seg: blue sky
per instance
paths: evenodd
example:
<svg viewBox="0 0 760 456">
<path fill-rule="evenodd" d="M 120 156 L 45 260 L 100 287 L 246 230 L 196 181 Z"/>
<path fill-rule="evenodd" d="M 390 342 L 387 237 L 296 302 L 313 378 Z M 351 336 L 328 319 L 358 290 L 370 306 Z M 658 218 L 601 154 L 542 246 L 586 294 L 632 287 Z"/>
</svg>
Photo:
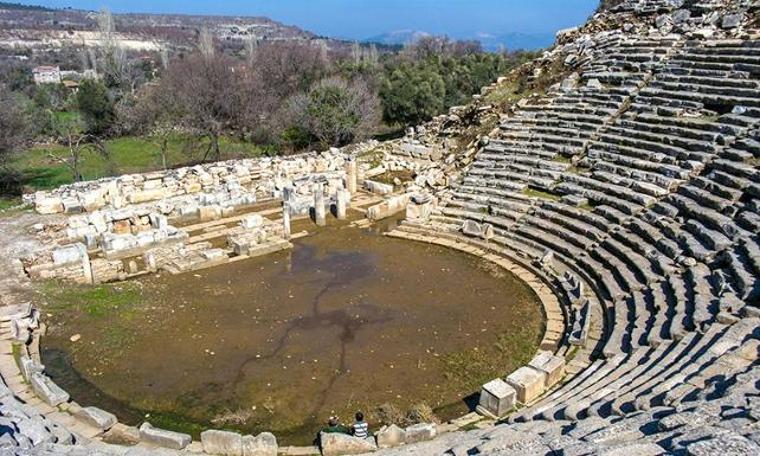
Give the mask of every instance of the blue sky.
<svg viewBox="0 0 760 456">
<path fill-rule="evenodd" d="M 324 35 L 352 39 L 362 39 L 397 30 L 417 30 L 435 34 L 445 34 L 458 38 L 471 37 L 479 33 L 499 34 L 510 33 L 552 33 L 558 29 L 583 23 L 596 7 L 598 0 L 247 0 L 208 1 L 204 0 L 16 0 L 54 7 L 70 7 L 96 10 L 106 6 L 114 12 L 141 12 L 238 15 L 261 15 Z"/>
</svg>

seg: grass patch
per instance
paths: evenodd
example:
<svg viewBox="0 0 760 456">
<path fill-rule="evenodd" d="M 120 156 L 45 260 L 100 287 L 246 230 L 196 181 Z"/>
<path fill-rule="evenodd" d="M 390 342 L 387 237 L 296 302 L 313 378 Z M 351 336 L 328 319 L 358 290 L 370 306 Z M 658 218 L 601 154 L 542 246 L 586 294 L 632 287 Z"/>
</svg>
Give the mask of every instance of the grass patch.
<svg viewBox="0 0 760 456">
<path fill-rule="evenodd" d="M 572 159 L 570 157 L 566 157 L 560 154 L 556 154 L 552 160 L 553 161 L 563 163 L 572 163 Z"/>
<path fill-rule="evenodd" d="M 64 287 L 57 282 L 47 282 L 41 287 L 41 291 L 46 298 L 49 310 L 58 311 L 74 311 L 84 316 L 95 319 L 105 317 L 117 313 L 123 318 L 130 319 L 135 309 L 135 305 L 140 302 L 141 298 L 139 289 L 135 284 L 128 282 L 117 284 L 106 284 L 95 286 L 78 286 L 68 284 Z"/>
<path fill-rule="evenodd" d="M 527 196 L 537 198 L 554 201 L 558 201 L 562 198 L 560 196 L 553 193 L 548 192 L 534 189 L 528 187 L 523 190 L 523 194 Z"/>
<path fill-rule="evenodd" d="M 0 211 L 6 211 L 17 206 L 21 204 L 21 198 L 15 197 L 0 197 Z"/>
<path fill-rule="evenodd" d="M 152 412 L 147 414 L 145 420 L 149 422 L 154 426 L 163 429 L 189 434 L 196 439 L 200 438 L 200 433 L 207 429 L 207 426 L 194 422 L 177 414 L 166 412 Z"/>
<path fill-rule="evenodd" d="M 518 330 L 500 334 L 492 346 L 468 349 L 443 355 L 439 358 L 445 367 L 444 375 L 447 380 L 464 389 L 476 390 L 483 384 L 497 376 L 509 373 L 526 364 L 532 359 L 539 341 L 532 336 L 533 330 L 527 325 Z"/>
<path fill-rule="evenodd" d="M 513 80 L 499 85 L 485 95 L 484 99 L 487 103 L 498 106 L 508 106 L 518 101 L 526 96 L 527 94 L 520 91 L 518 81 Z"/>
<path fill-rule="evenodd" d="M 85 179 L 90 180 L 115 175 L 153 171 L 162 169 L 159 143 L 148 138 L 136 137 L 122 137 L 106 141 L 107 157 L 92 153 L 82 154 L 80 169 Z M 67 166 L 58 160 L 68 157 L 69 152 L 66 147 L 56 144 L 37 146 L 19 154 L 11 164 L 24 175 L 25 185 L 37 189 L 48 189 L 73 182 L 73 175 Z M 198 163 L 203 159 L 205 144 L 192 144 L 186 136 L 177 135 L 169 140 L 167 156 L 167 167 L 176 167 Z M 221 158 L 225 159 L 259 157 L 268 152 L 265 148 L 252 143 L 230 138 L 222 138 L 220 142 Z"/>
</svg>

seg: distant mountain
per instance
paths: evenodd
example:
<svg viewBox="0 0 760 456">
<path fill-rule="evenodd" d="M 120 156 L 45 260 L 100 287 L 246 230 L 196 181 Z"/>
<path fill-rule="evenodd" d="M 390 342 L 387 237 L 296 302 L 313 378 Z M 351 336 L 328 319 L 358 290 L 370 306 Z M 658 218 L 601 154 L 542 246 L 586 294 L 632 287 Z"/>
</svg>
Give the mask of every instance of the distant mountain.
<svg viewBox="0 0 760 456">
<path fill-rule="evenodd" d="M 508 50 L 536 50 L 545 48 L 552 45 L 555 38 L 554 34 L 548 33 L 537 33 L 533 34 L 523 33 L 508 33 L 496 35 L 482 33 L 472 39 L 478 39 L 485 49 L 493 51 L 504 48 Z"/>
<path fill-rule="evenodd" d="M 431 36 L 429 33 L 421 31 L 409 30 L 399 30 L 385 33 L 363 40 L 366 42 L 388 45 L 402 45 L 415 42 L 421 38 Z"/>
<path fill-rule="evenodd" d="M 465 36 L 457 37 L 458 39 L 473 40 L 480 41 L 485 49 L 491 51 L 495 51 L 503 49 L 512 50 L 535 50 L 545 48 L 551 45 L 554 41 L 554 35 L 550 33 L 538 33 L 534 34 L 522 33 L 508 33 L 495 35 L 487 33 L 479 33 L 472 36 Z M 381 34 L 373 37 L 368 38 L 363 41 L 389 45 L 401 45 L 413 42 L 421 38 L 431 36 L 431 34 L 423 31 L 411 30 L 399 30 Z"/>
</svg>

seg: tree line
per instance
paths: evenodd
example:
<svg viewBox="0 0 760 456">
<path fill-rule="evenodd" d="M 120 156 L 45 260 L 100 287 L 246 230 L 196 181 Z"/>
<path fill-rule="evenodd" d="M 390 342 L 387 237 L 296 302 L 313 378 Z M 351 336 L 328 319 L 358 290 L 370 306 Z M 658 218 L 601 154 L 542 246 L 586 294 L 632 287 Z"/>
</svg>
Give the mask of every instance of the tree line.
<svg viewBox="0 0 760 456">
<path fill-rule="evenodd" d="M 437 37 L 425 38 L 396 52 L 379 52 L 372 46 L 355 44 L 349 51 L 335 52 L 321 42 L 292 42 L 248 43 L 237 53 L 224 52 L 207 29 L 199 31 L 197 50 L 172 55 L 160 54 L 155 62 L 129 58 L 112 39 L 113 23 L 106 15 L 98 21 L 105 46 L 87 56 L 101 77 L 82 80 L 75 94 L 58 85 L 33 85 L 20 81 L 17 70 L 0 73 L 0 151 L 6 164 L 10 153 L 46 136 L 69 148 L 70 154 L 65 159 L 76 179 L 80 178 L 77 168 L 78 157 L 87 150 L 105 153 L 103 140 L 130 134 L 154 138 L 165 166 L 169 138 L 179 134 L 203 146 L 203 160 L 220 160 L 220 138 L 230 137 L 260 145 L 275 154 L 344 145 L 388 131 L 402 131 L 405 126 L 419 124 L 453 106 L 467 102 L 473 94 L 515 66 L 533 57 L 530 52 L 485 53 L 477 43 L 452 41 Z M 75 112 L 76 116 L 60 116 L 60 112 Z"/>
</svg>

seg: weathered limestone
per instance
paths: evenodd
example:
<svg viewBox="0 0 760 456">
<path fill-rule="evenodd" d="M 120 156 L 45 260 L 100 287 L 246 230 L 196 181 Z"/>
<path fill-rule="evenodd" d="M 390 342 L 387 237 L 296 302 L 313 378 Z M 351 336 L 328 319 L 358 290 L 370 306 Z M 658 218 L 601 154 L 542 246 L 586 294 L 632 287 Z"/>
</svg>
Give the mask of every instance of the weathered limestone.
<svg viewBox="0 0 760 456">
<path fill-rule="evenodd" d="M 425 221 L 429 219 L 434 207 L 434 201 L 432 196 L 428 194 L 415 194 L 411 196 L 406 208 L 406 219 L 412 221 Z"/>
<path fill-rule="evenodd" d="M 243 437 L 243 456 L 277 456 L 278 450 L 278 446 L 277 441 L 274 435 L 268 432 L 263 432 L 255 436 L 247 435 Z"/>
<path fill-rule="evenodd" d="M 336 194 L 336 217 L 340 220 L 344 220 L 347 216 L 347 209 L 350 203 L 351 193 L 347 190 L 338 190 Z"/>
<path fill-rule="evenodd" d="M 346 188 L 348 192 L 352 195 L 356 194 L 357 188 L 357 181 L 358 177 L 357 168 L 357 162 L 353 159 L 349 159 L 346 163 Z"/>
<path fill-rule="evenodd" d="M 31 382 L 31 379 L 34 374 L 41 374 L 44 370 L 44 365 L 43 365 L 32 358 L 27 356 L 21 356 L 19 359 L 19 365 L 22 376 L 28 381 Z"/>
<path fill-rule="evenodd" d="M 41 373 L 36 373 L 36 372 L 31 375 L 30 383 L 32 388 L 39 398 L 49 405 L 55 407 L 68 401 L 70 397 L 68 393 L 55 384 L 50 378 Z"/>
<path fill-rule="evenodd" d="M 367 218 L 374 221 L 381 220 L 396 214 L 405 210 L 410 200 L 410 196 L 406 194 L 389 197 L 383 202 L 370 207 L 367 210 Z"/>
<path fill-rule="evenodd" d="M 554 355 L 550 352 L 546 351 L 541 351 L 534 357 L 528 365 L 530 367 L 545 374 L 545 388 L 550 388 L 561 380 L 564 375 L 565 364 L 565 360 L 563 357 Z"/>
<path fill-rule="evenodd" d="M 204 452 L 211 455 L 234 456 L 243 456 L 243 436 L 237 433 L 233 432 L 217 430 L 206 430 L 201 433 L 201 441 Z"/>
<path fill-rule="evenodd" d="M 506 382 L 515 389 L 517 399 L 520 403 L 525 404 L 531 403 L 542 394 L 546 380 L 546 374 L 529 366 L 524 366 L 515 371 L 506 378 Z"/>
<path fill-rule="evenodd" d="M 328 433 L 320 432 L 320 446 L 323 456 L 337 456 L 358 454 L 370 452 L 376 450 L 376 446 L 371 438 L 365 439 L 357 438 L 346 434 L 338 433 Z"/>
<path fill-rule="evenodd" d="M 436 425 L 429 423 L 421 423 L 413 425 L 405 427 L 406 443 L 413 443 L 425 441 L 433 439 L 437 434 Z"/>
<path fill-rule="evenodd" d="M 264 223 L 264 220 L 262 216 L 258 214 L 247 216 L 241 220 L 241 226 L 246 229 L 254 229 L 262 227 Z"/>
<path fill-rule="evenodd" d="M 516 397 L 517 393 L 514 388 L 502 379 L 495 379 L 483 385 L 480 394 L 479 403 L 477 407 L 477 411 L 482 414 L 493 417 L 497 419 L 505 416 L 513 409 L 516 404 Z"/>
<path fill-rule="evenodd" d="M 314 188 L 314 216 L 316 225 L 321 227 L 326 226 L 326 211 L 324 195 L 324 190 L 321 184 L 316 184 Z"/>
<path fill-rule="evenodd" d="M 392 423 L 391 425 L 382 427 L 375 435 L 378 447 L 381 448 L 390 448 L 405 444 L 406 442 L 406 431 Z"/>
<path fill-rule="evenodd" d="M 285 240 L 290 240 L 291 236 L 291 212 L 290 205 L 287 201 L 283 202 L 282 216 L 283 230 Z"/>
<path fill-rule="evenodd" d="M 466 235 L 474 237 L 478 237 L 487 240 L 493 238 L 494 234 L 493 224 L 487 223 L 478 223 L 474 221 L 470 220 L 464 220 L 462 227 L 462 232 Z"/>
<path fill-rule="evenodd" d="M 394 189 L 393 185 L 383 183 L 369 180 L 365 180 L 364 183 L 365 188 L 372 193 L 380 195 L 387 195 L 393 193 Z"/>
<path fill-rule="evenodd" d="M 75 416 L 87 424 L 96 428 L 102 431 L 106 431 L 113 427 L 117 422 L 116 416 L 110 413 L 92 406 L 82 408 L 75 413 Z"/>
<path fill-rule="evenodd" d="M 162 447 L 177 450 L 181 450 L 188 446 L 192 440 L 190 435 L 161 429 L 153 426 L 150 423 L 146 422 L 139 427 L 140 439 L 146 442 Z"/>
</svg>

